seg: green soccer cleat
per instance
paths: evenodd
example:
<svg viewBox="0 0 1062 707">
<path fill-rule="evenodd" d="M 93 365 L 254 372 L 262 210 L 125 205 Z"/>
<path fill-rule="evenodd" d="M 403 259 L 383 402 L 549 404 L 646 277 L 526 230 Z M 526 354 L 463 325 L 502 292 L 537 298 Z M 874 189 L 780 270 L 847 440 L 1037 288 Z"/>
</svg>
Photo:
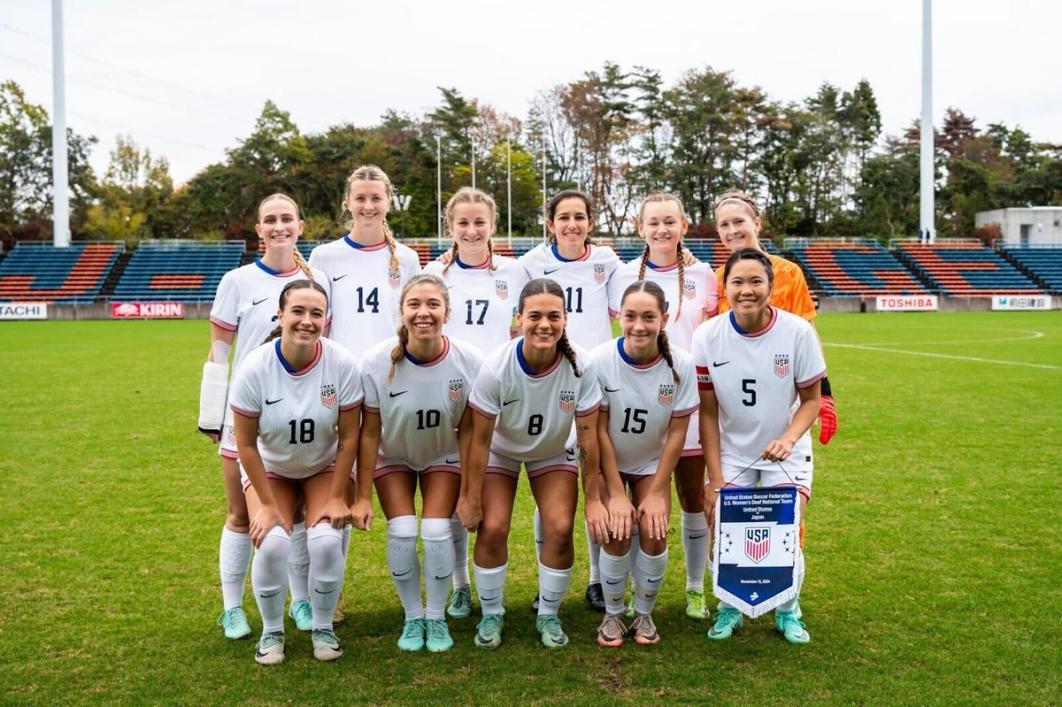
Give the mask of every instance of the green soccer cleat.
<svg viewBox="0 0 1062 707">
<path fill-rule="evenodd" d="M 284 659 L 284 633 L 267 633 L 262 635 L 256 647 L 255 659 L 258 664 L 265 665 L 276 665 L 282 663 Z"/>
<path fill-rule="evenodd" d="M 776 629 L 782 633 L 787 641 L 792 644 L 799 645 L 805 644 L 810 642 L 811 638 L 805 627 L 805 625 L 795 612 L 789 612 L 775 611 Z"/>
<path fill-rule="evenodd" d="M 309 600 L 304 599 L 292 603 L 289 608 L 289 615 L 295 622 L 297 629 L 304 632 L 312 631 L 313 627 L 313 621 L 312 608 Z"/>
<path fill-rule="evenodd" d="M 714 625 L 707 633 L 708 638 L 714 640 L 724 640 L 729 638 L 742 626 L 743 622 L 742 615 L 737 609 L 729 607 L 721 607 L 717 613 Z"/>
<path fill-rule="evenodd" d="M 471 592 L 468 586 L 455 588 L 452 592 L 450 602 L 445 613 L 452 618 L 459 619 L 470 617 L 472 611 Z"/>
<path fill-rule="evenodd" d="M 425 621 L 427 638 L 426 643 L 427 650 L 431 652 L 444 652 L 449 650 L 453 645 L 453 641 L 451 637 L 445 620 L 441 619 L 431 619 Z"/>
<path fill-rule="evenodd" d="M 233 640 L 247 638 L 251 633 L 251 628 L 249 624 L 245 613 L 241 607 L 233 607 L 233 608 L 223 611 L 216 623 L 223 628 L 225 637 Z"/>
<path fill-rule="evenodd" d="M 629 620 L 633 620 L 636 616 L 635 605 L 635 600 L 633 595 L 629 602 L 625 606 L 623 614 L 625 618 Z"/>
<path fill-rule="evenodd" d="M 502 639 L 502 630 L 504 622 L 503 614 L 489 614 L 483 616 L 477 627 L 477 632 L 474 639 L 475 645 L 481 648 L 488 649 L 495 649 L 500 646 Z"/>
<path fill-rule="evenodd" d="M 536 623 L 541 639 L 542 644 L 546 647 L 552 649 L 564 647 L 568 644 L 569 640 L 567 636 L 564 632 L 558 617 L 554 615 L 547 615 L 543 616 L 539 616 Z"/>
<path fill-rule="evenodd" d="M 686 607 L 685 612 L 687 617 L 696 620 L 704 620 L 708 614 L 703 590 L 693 589 L 688 589 L 686 592 Z"/>
<path fill-rule="evenodd" d="M 405 621 L 402 634 L 398 640 L 397 645 L 400 650 L 407 651 L 418 651 L 424 648 L 425 644 L 425 635 L 426 631 L 425 622 L 422 618 Z"/>
<path fill-rule="evenodd" d="M 334 631 L 330 629 L 318 629 L 311 632 L 314 656 L 318 661 L 332 661 L 337 659 L 343 655 L 343 649 Z"/>
</svg>

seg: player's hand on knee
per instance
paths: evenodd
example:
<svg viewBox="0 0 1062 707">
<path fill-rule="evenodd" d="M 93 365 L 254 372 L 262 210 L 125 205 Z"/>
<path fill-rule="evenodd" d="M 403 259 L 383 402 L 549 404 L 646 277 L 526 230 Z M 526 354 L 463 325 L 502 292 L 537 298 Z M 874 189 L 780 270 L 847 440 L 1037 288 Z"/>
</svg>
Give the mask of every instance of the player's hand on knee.
<svg viewBox="0 0 1062 707">
<path fill-rule="evenodd" d="M 642 502 L 639 507 L 639 515 L 646 520 L 650 531 L 648 536 L 652 540 L 665 540 L 669 525 L 668 521 L 669 511 L 668 504 L 661 494 L 651 493 Z"/>
<path fill-rule="evenodd" d="M 370 531 L 373 518 L 373 511 L 371 501 L 358 499 L 349 508 L 349 516 L 350 521 L 357 530 Z"/>
<path fill-rule="evenodd" d="M 831 395 L 822 395 L 820 399 L 819 421 L 820 425 L 819 442 L 825 445 L 831 440 L 838 430 L 838 420 L 835 402 Z"/>
<path fill-rule="evenodd" d="M 333 528 L 340 529 L 351 523 L 352 516 L 350 506 L 349 508 L 343 499 L 330 498 L 327 502 L 321 513 L 321 519 L 327 518 Z"/>
<path fill-rule="evenodd" d="M 608 531 L 612 539 L 619 540 L 627 539 L 631 536 L 632 526 L 636 519 L 635 511 L 627 496 L 621 494 L 609 498 L 607 507 L 608 519 Z"/>
<path fill-rule="evenodd" d="M 585 515 L 592 539 L 597 544 L 602 545 L 607 544 L 608 540 L 609 522 L 609 514 L 599 499 L 586 501 L 584 509 Z"/>
<path fill-rule="evenodd" d="M 463 526 L 470 532 L 475 532 L 481 523 L 483 518 L 480 500 L 466 496 L 461 496 L 458 502 L 457 511 L 459 519 Z"/>
<path fill-rule="evenodd" d="M 279 525 L 286 531 L 290 533 L 292 529 L 286 525 L 283 518 L 277 509 L 273 506 L 263 505 L 251 520 L 249 526 L 249 534 L 255 548 L 260 548 L 262 542 L 272 528 Z"/>
</svg>

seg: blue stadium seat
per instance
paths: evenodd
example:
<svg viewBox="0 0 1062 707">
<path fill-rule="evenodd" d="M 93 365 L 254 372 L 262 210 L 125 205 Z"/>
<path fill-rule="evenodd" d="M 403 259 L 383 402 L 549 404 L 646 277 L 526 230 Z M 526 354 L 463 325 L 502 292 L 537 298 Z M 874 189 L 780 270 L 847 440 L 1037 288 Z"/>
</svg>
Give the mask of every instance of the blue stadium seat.
<svg viewBox="0 0 1062 707">
<path fill-rule="evenodd" d="M 187 302 L 212 301 L 218 284 L 225 273 L 240 265 L 244 249 L 244 241 L 206 242 L 172 241 L 143 241 L 133 254 L 112 295 L 112 299 L 146 301 L 178 301 Z"/>
<path fill-rule="evenodd" d="M 57 248 L 48 242 L 18 242 L 0 264 L 0 300 L 17 301 L 44 301 L 62 303 L 89 303 L 95 300 L 113 266 L 124 249 L 124 244 L 111 242 L 72 243 L 68 248 Z"/>
</svg>

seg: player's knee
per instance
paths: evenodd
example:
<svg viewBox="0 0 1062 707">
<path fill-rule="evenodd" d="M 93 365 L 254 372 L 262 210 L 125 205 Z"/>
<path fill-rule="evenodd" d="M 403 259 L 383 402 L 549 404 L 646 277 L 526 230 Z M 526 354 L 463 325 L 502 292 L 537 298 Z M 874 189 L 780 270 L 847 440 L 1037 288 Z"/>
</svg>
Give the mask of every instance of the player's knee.
<svg viewBox="0 0 1062 707">
<path fill-rule="evenodd" d="M 226 520 L 226 527 L 235 532 L 246 533 L 249 529 L 249 515 L 246 506 L 236 507 L 230 503 L 227 513 Z"/>
<path fill-rule="evenodd" d="M 484 548 L 493 554 L 494 553 L 504 550 L 507 546 L 510 528 L 508 522 L 490 522 L 485 518 L 478 532 L 476 543 L 478 548 L 481 543 Z"/>
<path fill-rule="evenodd" d="M 542 529 L 544 542 L 556 545 L 566 542 L 570 545 L 574 526 L 574 519 L 565 515 L 558 514 L 556 515 L 543 516 L 542 521 Z"/>
</svg>

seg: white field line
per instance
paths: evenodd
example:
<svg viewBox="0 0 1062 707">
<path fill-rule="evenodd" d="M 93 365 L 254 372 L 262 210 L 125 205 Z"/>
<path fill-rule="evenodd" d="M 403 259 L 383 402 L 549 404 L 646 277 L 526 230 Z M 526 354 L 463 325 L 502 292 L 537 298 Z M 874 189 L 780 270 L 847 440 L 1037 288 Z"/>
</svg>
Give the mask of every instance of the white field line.
<svg viewBox="0 0 1062 707">
<path fill-rule="evenodd" d="M 1014 329 L 995 329 L 991 331 L 1020 333 L 1021 335 L 1008 337 L 985 339 L 961 339 L 912 342 L 921 345 L 937 345 L 983 343 L 994 343 L 1010 341 L 1030 340 L 1044 337 L 1046 333 L 1034 330 Z M 905 345 L 903 343 L 887 342 L 862 342 L 862 346 L 888 347 Z M 976 329 L 972 331 L 987 331 L 982 329 Z M 933 331 L 941 332 L 939 328 Z"/>
<path fill-rule="evenodd" d="M 887 348 L 888 344 L 881 345 L 849 344 L 823 342 L 825 346 L 848 348 L 871 351 L 956 360 L 1003 365 L 1037 368 L 1037 369 L 1062 370 L 1062 366 L 1016 361 L 934 353 L 891 348 Z M 1031 332 L 1038 336 L 1022 337 L 1027 339 L 1043 337 L 1043 332 Z M 1002 341 L 1009 339 L 996 339 L 994 340 L 985 340 L 985 342 Z"/>
</svg>

